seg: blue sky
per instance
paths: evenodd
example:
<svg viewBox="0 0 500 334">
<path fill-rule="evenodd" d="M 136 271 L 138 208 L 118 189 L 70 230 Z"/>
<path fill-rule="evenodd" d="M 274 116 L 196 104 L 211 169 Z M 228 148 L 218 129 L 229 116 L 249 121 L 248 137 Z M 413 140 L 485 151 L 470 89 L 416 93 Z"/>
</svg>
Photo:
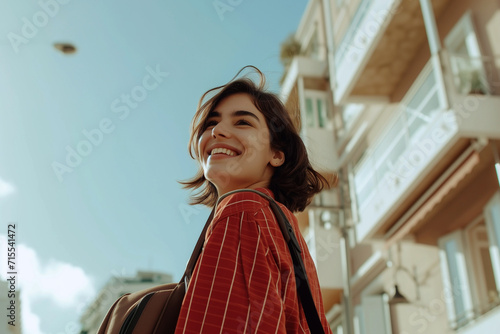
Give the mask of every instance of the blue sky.
<svg viewBox="0 0 500 334">
<path fill-rule="evenodd" d="M 201 94 L 208 89 L 226 82 L 242 67 L 249 64 L 259 67 L 267 76 L 269 87 L 277 93 L 283 69 L 279 60 L 279 44 L 297 28 L 308 1 L 221 0 L 227 11 L 218 13 L 212 0 L 167 1 L 136 1 L 58 0 L 24 1 L 5 0 L 0 3 L 0 251 L 4 260 L 7 224 L 17 223 L 19 282 L 24 292 L 23 307 L 27 313 L 22 326 L 31 334 L 66 333 L 68 324 L 78 319 L 77 311 L 115 273 L 135 274 L 136 270 L 146 269 L 169 272 L 179 279 L 208 213 L 208 209 L 186 206 L 189 193 L 176 182 L 194 175 L 196 165 L 187 152 L 190 122 Z M 52 43 L 63 41 L 73 42 L 79 50 L 74 55 L 64 55 L 53 48 Z M 0 277 L 5 277 L 6 267 L 0 267 Z"/>
</svg>

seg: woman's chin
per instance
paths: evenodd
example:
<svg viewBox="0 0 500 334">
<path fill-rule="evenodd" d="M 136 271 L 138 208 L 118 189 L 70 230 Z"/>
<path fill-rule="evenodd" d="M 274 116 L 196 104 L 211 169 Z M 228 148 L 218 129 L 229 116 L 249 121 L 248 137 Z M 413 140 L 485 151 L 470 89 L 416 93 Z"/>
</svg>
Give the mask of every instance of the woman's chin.
<svg viewBox="0 0 500 334">
<path fill-rule="evenodd" d="M 205 178 L 211 182 L 218 190 L 224 189 L 230 186 L 232 178 L 230 174 L 226 171 L 219 171 L 211 169 L 205 172 Z"/>
</svg>

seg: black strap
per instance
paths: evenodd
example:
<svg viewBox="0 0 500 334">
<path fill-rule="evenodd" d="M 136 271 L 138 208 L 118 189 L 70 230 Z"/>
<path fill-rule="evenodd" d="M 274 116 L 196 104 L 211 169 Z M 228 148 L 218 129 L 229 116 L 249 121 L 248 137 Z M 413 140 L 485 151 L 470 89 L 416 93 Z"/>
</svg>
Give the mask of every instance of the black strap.
<svg viewBox="0 0 500 334">
<path fill-rule="evenodd" d="M 324 333 L 324 329 L 317 311 L 308 282 L 306 270 L 300 254 L 301 252 L 300 246 L 296 237 L 292 226 L 279 206 L 273 198 L 259 191 L 251 189 L 239 189 L 225 194 L 218 199 L 217 204 L 225 197 L 238 192 L 253 192 L 267 199 L 274 214 L 277 220 L 283 235 L 290 251 L 294 266 L 294 270 L 298 295 L 311 333 Z"/>
<path fill-rule="evenodd" d="M 212 220 L 215 213 L 215 208 L 214 208 L 208 218 L 195 246 L 195 247 L 189 261 L 188 261 L 183 277 L 181 278 L 181 282 L 183 281 L 185 282 L 186 290 L 192 275 L 197 260 L 201 253 L 205 239 L 206 232 Z"/>
</svg>

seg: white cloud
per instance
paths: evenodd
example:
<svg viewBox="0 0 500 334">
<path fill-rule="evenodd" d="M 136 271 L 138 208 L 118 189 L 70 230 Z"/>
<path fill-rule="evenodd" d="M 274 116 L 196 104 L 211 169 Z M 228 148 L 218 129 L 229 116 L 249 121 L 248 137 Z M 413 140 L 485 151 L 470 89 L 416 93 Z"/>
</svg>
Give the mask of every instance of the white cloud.
<svg viewBox="0 0 500 334">
<path fill-rule="evenodd" d="M 22 314 L 22 328 L 25 333 L 39 334 L 43 334 L 40 324 L 40 317 L 33 312 L 31 308 L 32 301 L 27 297 L 21 295 L 21 300 L 22 306 L 21 310 Z"/>
<path fill-rule="evenodd" d="M 0 197 L 5 197 L 11 194 L 16 190 L 14 186 L 11 184 L 5 181 L 0 178 Z"/>
<path fill-rule="evenodd" d="M 85 303 L 94 298 L 96 291 L 93 281 L 81 268 L 71 264 L 52 259 L 46 264 L 42 264 L 35 250 L 20 243 L 17 248 L 16 258 L 20 261 L 17 270 L 18 288 L 21 292 L 21 299 L 22 325 L 24 332 L 32 334 L 42 334 L 40 317 L 32 311 L 32 304 L 39 300 L 50 301 L 56 305 L 64 309 L 74 309 L 76 313 L 80 313 Z M 7 245 L 7 241 L 6 236 L 0 234 L 0 252 L 2 259 L 6 259 Z M 6 261 L 2 261 L 0 271 L 0 276 L 5 279 L 5 273 L 8 271 L 6 267 Z"/>
</svg>

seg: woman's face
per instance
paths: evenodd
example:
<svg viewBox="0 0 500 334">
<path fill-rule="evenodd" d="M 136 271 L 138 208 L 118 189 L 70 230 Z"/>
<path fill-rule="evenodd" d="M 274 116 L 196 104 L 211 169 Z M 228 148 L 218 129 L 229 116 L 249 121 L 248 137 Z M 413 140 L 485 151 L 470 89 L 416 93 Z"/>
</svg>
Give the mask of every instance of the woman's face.
<svg viewBox="0 0 500 334">
<path fill-rule="evenodd" d="M 215 185 L 219 196 L 232 190 L 246 188 L 254 189 L 260 187 L 267 187 L 272 176 L 275 167 L 280 166 L 284 161 L 284 154 L 280 151 L 271 150 L 269 130 L 264 116 L 254 105 L 249 95 L 242 93 L 238 93 L 227 97 L 220 101 L 206 119 L 206 127 L 198 142 L 198 149 L 200 162 L 204 171 L 205 178 Z"/>
</svg>

